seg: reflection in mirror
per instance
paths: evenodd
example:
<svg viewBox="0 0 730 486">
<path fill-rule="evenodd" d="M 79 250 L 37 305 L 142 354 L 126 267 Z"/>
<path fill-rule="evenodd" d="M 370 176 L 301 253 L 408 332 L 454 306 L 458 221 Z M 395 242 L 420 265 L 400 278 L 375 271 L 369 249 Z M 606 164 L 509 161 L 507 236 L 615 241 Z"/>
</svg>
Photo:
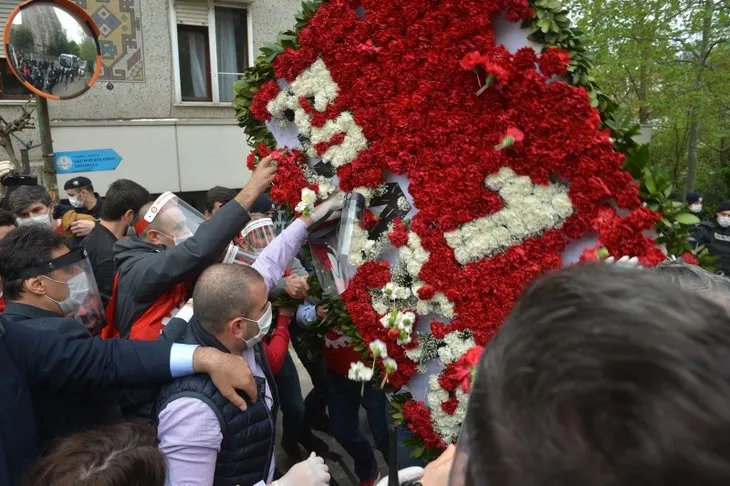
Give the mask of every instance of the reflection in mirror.
<svg viewBox="0 0 730 486">
<path fill-rule="evenodd" d="M 27 5 L 12 19 L 7 46 L 8 59 L 17 75 L 24 81 L 42 92 L 55 98 L 71 98 L 79 95 L 86 91 L 94 76 L 97 59 L 97 43 L 91 30 L 75 18 L 72 14 L 52 3 L 39 2 Z"/>
</svg>

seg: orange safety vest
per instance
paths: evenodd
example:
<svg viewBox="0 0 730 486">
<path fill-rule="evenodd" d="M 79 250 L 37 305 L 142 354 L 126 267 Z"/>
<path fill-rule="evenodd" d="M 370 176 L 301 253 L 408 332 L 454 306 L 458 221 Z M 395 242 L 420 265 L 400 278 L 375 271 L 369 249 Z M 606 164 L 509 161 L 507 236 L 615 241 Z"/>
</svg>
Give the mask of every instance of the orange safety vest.
<svg viewBox="0 0 730 486">
<path fill-rule="evenodd" d="M 155 340 L 159 338 L 163 328 L 163 319 L 171 316 L 172 311 L 187 301 L 189 282 L 184 281 L 177 284 L 158 298 L 132 325 L 129 335 L 129 339 L 136 340 Z M 106 310 L 107 326 L 99 333 L 102 339 L 119 338 L 120 334 L 114 322 L 114 317 L 116 305 L 119 274 L 116 274 L 114 281 L 112 295 Z"/>
</svg>

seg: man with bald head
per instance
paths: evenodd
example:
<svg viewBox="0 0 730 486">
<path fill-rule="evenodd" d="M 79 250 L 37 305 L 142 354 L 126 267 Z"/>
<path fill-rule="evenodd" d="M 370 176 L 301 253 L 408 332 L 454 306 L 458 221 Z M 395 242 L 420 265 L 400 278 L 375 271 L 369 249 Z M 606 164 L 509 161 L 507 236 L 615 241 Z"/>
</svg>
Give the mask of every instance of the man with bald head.
<svg viewBox="0 0 730 486">
<path fill-rule="evenodd" d="M 205 375 L 176 380 L 163 388 L 157 400 L 156 410 L 160 448 L 168 458 L 170 484 L 223 485 L 252 485 L 277 484 L 281 486 L 318 486 L 329 484 L 329 475 L 322 459 L 314 456 L 294 466 L 284 477 L 273 483 L 275 427 L 278 404 L 277 393 L 261 342 L 271 326 L 272 314 L 266 282 L 254 268 L 235 264 L 218 264 L 210 267 L 198 278 L 193 294 L 194 315 L 190 320 L 181 342 L 215 347 L 219 350 L 243 356 L 249 364 L 257 382 L 260 400 L 243 411 L 228 404 Z"/>
</svg>

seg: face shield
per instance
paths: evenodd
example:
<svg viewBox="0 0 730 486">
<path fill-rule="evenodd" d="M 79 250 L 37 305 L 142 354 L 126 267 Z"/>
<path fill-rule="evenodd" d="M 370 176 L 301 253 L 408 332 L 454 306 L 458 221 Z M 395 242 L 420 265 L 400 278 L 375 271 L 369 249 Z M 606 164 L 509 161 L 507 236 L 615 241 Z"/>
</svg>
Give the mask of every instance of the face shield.
<svg viewBox="0 0 730 486">
<path fill-rule="evenodd" d="M 249 253 L 257 255 L 273 241 L 276 237 L 276 228 L 271 218 L 261 218 L 248 223 L 241 233 L 242 238 L 240 243 L 243 250 Z"/>
<path fill-rule="evenodd" d="M 257 255 L 246 251 L 237 245 L 230 243 L 223 258 L 222 263 L 227 264 L 236 264 L 250 266 L 255 262 Z"/>
<path fill-rule="evenodd" d="M 21 275 L 22 279 L 40 277 L 49 280 L 46 297 L 56 303 L 65 317 L 70 317 L 80 320 L 92 335 L 97 335 L 105 323 L 105 313 L 96 283 L 91 265 L 88 259 L 86 251 L 82 248 L 78 248 L 66 254 L 41 265 L 25 270 Z"/>
<path fill-rule="evenodd" d="M 147 212 L 139 221 L 135 227 L 135 231 L 139 235 L 145 231 L 158 233 L 168 246 L 177 246 L 192 236 L 205 219 L 203 215 L 170 191 L 160 195 Z"/>
</svg>

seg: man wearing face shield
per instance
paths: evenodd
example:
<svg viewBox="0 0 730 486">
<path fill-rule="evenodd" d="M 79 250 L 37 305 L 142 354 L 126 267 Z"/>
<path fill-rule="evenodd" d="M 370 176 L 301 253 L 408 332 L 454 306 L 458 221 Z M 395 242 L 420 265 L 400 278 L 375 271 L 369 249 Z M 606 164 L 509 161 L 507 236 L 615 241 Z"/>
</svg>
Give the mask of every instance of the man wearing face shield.
<svg viewBox="0 0 730 486">
<path fill-rule="evenodd" d="M 81 338 L 87 338 L 103 324 L 103 309 L 90 266 L 83 249 L 69 250 L 61 236 L 37 226 L 21 227 L 9 234 L 0 244 L 0 252 L 4 256 L 0 262 L 0 271 L 6 280 L 5 284 L 7 303 L 4 316 L 8 321 L 41 330 L 51 330 Z M 60 394 L 48 400 L 35 397 L 36 412 L 39 417 L 39 439 L 41 444 L 46 444 L 54 438 L 91 426 L 113 423 L 121 419 L 121 412 L 112 395 L 99 393 L 81 395 Z M 43 263 L 37 263 L 39 254 Z"/>
<path fill-rule="evenodd" d="M 289 332 L 295 338 L 298 331 L 296 327 L 289 328 L 292 316 L 285 317 L 285 309 L 280 309 L 277 331 L 285 333 L 287 339 L 265 341 L 267 354 L 280 394 L 281 411 L 283 415 L 282 426 L 282 447 L 290 457 L 297 458 L 301 455 L 300 444 L 308 451 L 324 454 L 329 451 L 328 446 L 311 432 L 315 421 L 319 425 L 326 424 L 326 409 L 322 405 L 323 401 L 318 401 L 319 397 L 325 393 L 326 372 L 323 363 L 319 363 L 321 370 L 317 368 L 318 364 L 308 361 L 305 353 L 301 352 L 297 341 L 292 338 L 292 343 L 312 379 L 315 388 L 308 396 L 308 404 L 317 404 L 317 409 L 306 407 L 301 391 L 301 386 L 296 366 L 289 352 Z M 250 257 L 258 257 L 275 238 L 276 231 L 273 221 L 262 213 L 251 214 L 252 221 L 248 223 L 242 232 L 239 245 Z M 308 274 L 297 258 L 293 257 L 284 274 L 285 275 L 269 293 L 269 298 L 274 299 L 286 294 L 294 299 L 303 300 L 309 295 Z M 293 316 L 297 309 L 289 309 Z"/>
<path fill-rule="evenodd" d="M 108 327 L 104 329 L 103 336 L 150 340 L 158 338 L 164 325 L 188 300 L 196 278 L 203 270 L 218 260 L 232 240 L 250 219 L 247 210 L 270 184 L 276 169 L 271 159 L 263 159 L 253 173 L 249 182 L 232 201 L 225 205 L 208 221 L 197 211 L 171 193 L 165 193 L 154 202 L 143 207 L 135 227 L 137 235 L 127 240 L 120 241 L 114 246 L 116 273 L 113 295 L 107 310 Z"/>
<path fill-rule="evenodd" d="M 271 327 L 272 311 L 268 296 L 268 286 L 259 273 L 246 265 L 217 264 L 208 268 L 197 281 L 193 295 L 194 311 L 180 342 L 214 347 L 222 351 L 244 356 L 256 377 L 261 400 L 243 412 L 228 405 L 211 385 L 210 380 L 203 376 L 176 380 L 163 388 L 158 398 L 156 408 L 160 446 L 168 461 L 170 484 L 274 486 L 323 486 L 329 484 L 329 474 L 323 460 L 313 455 L 291 468 L 281 479 L 273 482 L 276 417 L 279 405 L 277 390 L 261 341 Z"/>
</svg>

